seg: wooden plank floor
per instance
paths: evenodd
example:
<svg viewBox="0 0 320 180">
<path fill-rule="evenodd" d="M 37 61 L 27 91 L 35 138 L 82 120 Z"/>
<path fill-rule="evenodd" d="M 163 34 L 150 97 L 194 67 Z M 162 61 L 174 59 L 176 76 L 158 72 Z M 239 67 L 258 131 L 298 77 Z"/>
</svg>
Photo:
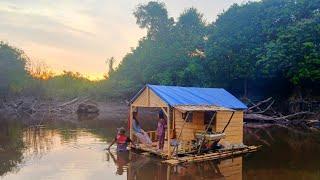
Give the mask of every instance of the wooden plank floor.
<svg viewBox="0 0 320 180">
<path fill-rule="evenodd" d="M 158 150 L 158 142 L 154 142 L 153 141 L 152 146 L 147 146 L 143 144 L 138 144 L 138 146 L 134 147 L 132 147 L 132 148 L 144 151 L 149 152 L 153 154 L 157 155 L 163 158 L 168 159 L 167 149 L 168 151 L 167 141 L 165 141 L 163 150 Z"/>
</svg>

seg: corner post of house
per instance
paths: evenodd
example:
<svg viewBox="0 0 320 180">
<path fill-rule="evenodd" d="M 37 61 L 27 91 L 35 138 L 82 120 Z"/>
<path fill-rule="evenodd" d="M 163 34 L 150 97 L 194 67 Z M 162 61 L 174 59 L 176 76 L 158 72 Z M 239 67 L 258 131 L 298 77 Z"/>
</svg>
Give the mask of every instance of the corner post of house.
<svg viewBox="0 0 320 180">
<path fill-rule="evenodd" d="M 167 108 L 167 147 L 168 151 L 167 154 L 169 159 L 171 157 L 170 140 L 171 134 L 170 136 L 171 126 L 171 122 L 170 124 L 171 120 L 171 110 L 169 105 Z"/>
<path fill-rule="evenodd" d="M 130 138 L 132 141 L 133 137 L 133 129 L 132 125 L 133 127 L 133 121 L 132 123 L 133 119 L 133 116 L 132 118 L 133 114 L 132 111 L 133 113 L 133 106 L 134 105 L 130 104 L 129 111 L 129 126 L 130 130 L 129 128 Z"/>
</svg>

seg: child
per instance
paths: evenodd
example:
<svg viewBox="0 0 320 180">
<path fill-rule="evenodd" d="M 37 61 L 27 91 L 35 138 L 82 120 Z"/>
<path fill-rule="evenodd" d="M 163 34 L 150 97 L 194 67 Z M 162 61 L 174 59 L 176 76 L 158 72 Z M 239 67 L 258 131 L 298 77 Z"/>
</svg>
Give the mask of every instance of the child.
<svg viewBox="0 0 320 180">
<path fill-rule="evenodd" d="M 122 127 L 118 129 L 118 133 L 114 140 L 112 142 L 107 149 L 108 150 L 110 150 L 110 148 L 116 141 L 117 145 L 117 152 L 122 152 L 127 151 L 127 147 L 129 143 L 132 143 L 134 145 L 130 138 L 125 135 L 125 131 L 126 132 L 124 128 Z"/>
<path fill-rule="evenodd" d="M 159 111 L 158 118 L 159 118 L 157 128 L 157 135 L 159 143 L 159 150 L 163 150 L 165 137 L 165 130 L 167 126 L 167 123 L 164 117 L 164 115 L 163 111 Z"/>
</svg>

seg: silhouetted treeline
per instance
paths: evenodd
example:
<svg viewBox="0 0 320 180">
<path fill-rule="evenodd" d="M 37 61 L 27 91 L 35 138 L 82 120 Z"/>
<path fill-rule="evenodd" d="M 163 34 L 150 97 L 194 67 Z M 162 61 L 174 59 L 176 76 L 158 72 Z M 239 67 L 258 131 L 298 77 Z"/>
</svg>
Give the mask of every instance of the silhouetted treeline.
<svg viewBox="0 0 320 180">
<path fill-rule="evenodd" d="M 45 65 L 32 63 L 22 50 L 20 50 L 3 42 L 0 42 L 0 102 L 7 97 L 11 97 L 30 96 L 42 98 L 58 98 L 62 99 L 66 98 L 70 99 L 79 96 L 85 96 L 94 95 L 96 83 L 91 81 L 84 77 L 79 73 L 65 71 L 61 74 L 53 77 L 53 73 L 48 70 Z"/>
</svg>

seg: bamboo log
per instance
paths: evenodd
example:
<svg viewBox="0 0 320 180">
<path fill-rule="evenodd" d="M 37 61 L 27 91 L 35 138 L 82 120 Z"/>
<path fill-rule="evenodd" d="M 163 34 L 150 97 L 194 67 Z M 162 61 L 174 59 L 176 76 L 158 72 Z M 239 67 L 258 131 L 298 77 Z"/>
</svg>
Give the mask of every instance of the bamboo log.
<svg viewBox="0 0 320 180">
<path fill-rule="evenodd" d="M 161 162 L 166 163 L 173 165 L 179 164 L 182 163 L 197 162 L 210 160 L 226 158 L 232 156 L 238 155 L 246 153 L 250 153 L 258 150 L 259 147 L 255 146 L 250 146 L 245 149 L 239 150 L 232 150 L 224 152 L 218 153 L 211 153 L 202 155 L 190 156 L 179 158 L 171 159 L 163 161 Z"/>
</svg>

